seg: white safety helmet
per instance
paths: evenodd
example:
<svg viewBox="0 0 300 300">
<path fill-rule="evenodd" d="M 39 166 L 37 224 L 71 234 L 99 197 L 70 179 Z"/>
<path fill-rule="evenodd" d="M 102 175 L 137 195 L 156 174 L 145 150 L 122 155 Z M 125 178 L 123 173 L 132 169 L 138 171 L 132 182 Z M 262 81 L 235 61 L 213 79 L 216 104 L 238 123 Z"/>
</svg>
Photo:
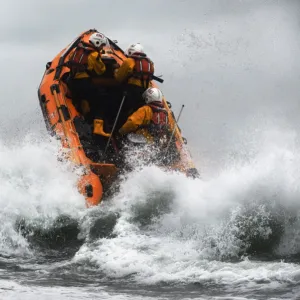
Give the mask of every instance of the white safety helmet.
<svg viewBox="0 0 300 300">
<path fill-rule="evenodd" d="M 163 96 L 162 92 L 157 88 L 148 88 L 143 94 L 142 96 L 145 101 L 146 105 L 147 104 L 154 102 L 162 102 Z"/>
<path fill-rule="evenodd" d="M 106 37 L 101 33 L 95 32 L 97 33 L 94 33 L 90 36 L 89 41 L 92 44 L 97 48 L 99 48 L 104 45 L 107 45 L 108 41 Z"/>
<path fill-rule="evenodd" d="M 135 53 L 140 54 L 145 54 L 144 51 L 143 47 L 140 43 L 136 43 L 131 45 L 126 49 L 125 54 L 128 56 L 134 55 Z"/>
</svg>

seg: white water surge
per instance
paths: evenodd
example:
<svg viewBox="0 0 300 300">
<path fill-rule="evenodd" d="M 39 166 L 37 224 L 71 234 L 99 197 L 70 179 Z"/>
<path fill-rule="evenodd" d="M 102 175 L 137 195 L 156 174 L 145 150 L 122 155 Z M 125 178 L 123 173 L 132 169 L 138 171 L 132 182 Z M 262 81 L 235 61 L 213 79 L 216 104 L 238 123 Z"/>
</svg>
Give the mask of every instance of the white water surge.
<svg viewBox="0 0 300 300">
<path fill-rule="evenodd" d="M 212 178 L 202 179 L 190 179 L 181 174 L 165 172 L 154 166 L 146 166 L 125 175 L 120 185 L 120 190 L 108 201 L 97 208 L 85 209 L 83 197 L 78 194 L 75 185 L 77 176 L 69 165 L 63 164 L 57 159 L 57 144 L 53 142 L 34 142 L 26 140 L 21 144 L 13 146 L 0 145 L 1 212 L 0 249 L 2 256 L 13 256 L 17 259 L 33 255 L 35 251 L 16 229 L 16 221 L 22 218 L 38 227 L 50 229 L 55 219 L 61 215 L 67 215 L 79 221 L 79 236 L 84 242 L 73 258 L 63 264 L 80 266 L 78 272 L 98 272 L 107 279 L 125 281 L 129 279 L 139 285 L 175 284 L 180 286 L 188 284 L 219 285 L 228 293 L 241 292 L 246 294 L 251 291 L 286 290 L 287 295 L 291 285 L 299 284 L 300 270 L 298 264 L 285 262 L 283 258 L 299 253 L 299 201 L 300 191 L 298 187 L 299 171 L 299 157 L 293 133 L 285 136 L 285 143 L 277 144 L 273 134 L 272 143 L 267 139 L 261 150 L 255 152 L 251 160 L 233 162 Z M 99 215 L 100 219 L 105 213 L 118 215 L 112 236 L 97 238 L 90 236 L 90 230 Z M 265 251 L 272 256 L 278 255 L 282 258 L 269 261 L 259 261 L 255 256 L 255 243 L 260 243 L 276 241 Z M 43 267 L 46 273 L 55 266 Z M 34 269 L 38 270 L 43 266 L 36 265 Z"/>
<path fill-rule="evenodd" d="M 36 225 L 42 228 L 46 228 L 50 226 L 57 217 L 62 214 L 66 214 L 78 218 L 85 208 L 84 199 L 76 190 L 76 174 L 72 173 L 72 169 L 70 165 L 59 162 L 58 157 L 58 145 L 56 141 L 48 141 L 38 142 L 33 136 L 29 136 L 21 143 L 6 145 L 0 142 L 0 202 L 1 208 L 0 217 L 2 225 L 0 229 L 0 253 L 3 255 L 17 255 L 32 254 L 26 241 L 15 228 L 16 222 L 24 218 L 27 222 L 34 220 Z"/>
</svg>

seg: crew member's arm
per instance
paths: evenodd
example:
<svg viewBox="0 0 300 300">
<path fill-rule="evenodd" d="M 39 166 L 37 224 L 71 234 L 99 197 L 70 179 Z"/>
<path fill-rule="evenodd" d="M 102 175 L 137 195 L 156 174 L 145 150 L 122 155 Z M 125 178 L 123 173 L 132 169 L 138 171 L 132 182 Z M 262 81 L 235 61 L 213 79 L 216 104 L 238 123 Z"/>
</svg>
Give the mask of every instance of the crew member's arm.
<svg viewBox="0 0 300 300">
<path fill-rule="evenodd" d="M 122 64 L 115 72 L 115 78 L 118 82 L 122 83 L 127 80 L 128 76 L 133 73 L 133 71 L 135 63 L 133 59 L 131 58 L 127 58 Z"/>
<path fill-rule="evenodd" d="M 88 71 L 94 71 L 97 75 L 101 75 L 106 71 L 106 67 L 102 60 L 101 59 L 100 55 L 96 52 L 92 52 L 88 57 Z"/>
<path fill-rule="evenodd" d="M 141 126 L 149 125 L 150 122 L 152 117 L 152 111 L 150 107 L 148 106 L 144 106 L 140 108 L 130 116 L 128 118 L 124 125 L 120 128 L 119 133 L 122 135 L 135 131 Z"/>
</svg>

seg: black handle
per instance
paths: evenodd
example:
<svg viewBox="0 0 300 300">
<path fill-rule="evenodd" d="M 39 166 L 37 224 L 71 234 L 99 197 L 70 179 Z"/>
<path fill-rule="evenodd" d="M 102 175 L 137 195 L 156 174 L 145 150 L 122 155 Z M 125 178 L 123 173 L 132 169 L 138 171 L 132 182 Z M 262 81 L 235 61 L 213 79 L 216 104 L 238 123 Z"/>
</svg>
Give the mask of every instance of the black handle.
<svg viewBox="0 0 300 300">
<path fill-rule="evenodd" d="M 154 75 L 152 76 L 153 80 L 155 80 L 161 83 L 165 82 L 164 81 L 164 80 Z"/>
</svg>

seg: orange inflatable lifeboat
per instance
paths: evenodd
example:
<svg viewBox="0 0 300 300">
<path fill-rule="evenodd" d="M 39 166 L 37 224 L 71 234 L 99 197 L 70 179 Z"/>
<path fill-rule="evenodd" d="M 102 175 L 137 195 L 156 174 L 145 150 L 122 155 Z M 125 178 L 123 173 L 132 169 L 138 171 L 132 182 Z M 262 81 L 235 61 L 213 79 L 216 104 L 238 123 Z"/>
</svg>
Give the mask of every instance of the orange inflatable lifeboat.
<svg viewBox="0 0 300 300">
<path fill-rule="evenodd" d="M 70 71 L 67 63 L 70 52 L 82 41 L 88 42 L 89 36 L 98 30 L 92 29 L 81 34 L 71 43 L 65 48 L 50 62 L 46 63 L 46 69 L 39 87 L 38 94 L 40 104 L 46 125 L 48 131 L 60 140 L 66 158 L 71 161 L 77 166 L 82 167 L 84 171 L 78 182 L 78 189 L 85 197 L 87 206 L 93 206 L 100 203 L 104 194 L 116 177 L 118 173 L 118 164 L 95 156 L 90 154 L 90 148 L 97 154 L 97 148 L 94 144 L 88 146 L 84 137 L 89 128 L 79 110 L 72 102 L 72 96 L 67 86 L 66 81 Z M 173 130 L 174 147 L 178 153 L 178 159 L 168 166 L 169 168 L 183 172 L 190 176 L 199 176 L 189 153 L 185 146 L 185 141 L 182 137 L 171 109 L 171 104 L 164 99 L 164 105 L 169 113 L 169 119 L 170 125 Z M 121 65 L 123 61 L 126 57 L 122 49 L 117 46 L 116 42 L 108 39 L 109 43 L 104 49 L 104 53 L 101 57 L 106 66 L 106 71 L 104 76 L 94 79 L 94 83 L 100 86 L 110 87 L 111 90 L 120 89 L 113 75 L 113 66 L 117 64 Z M 156 86 L 152 79 L 151 86 Z M 158 78 L 154 77 L 157 81 L 163 81 Z"/>
</svg>

